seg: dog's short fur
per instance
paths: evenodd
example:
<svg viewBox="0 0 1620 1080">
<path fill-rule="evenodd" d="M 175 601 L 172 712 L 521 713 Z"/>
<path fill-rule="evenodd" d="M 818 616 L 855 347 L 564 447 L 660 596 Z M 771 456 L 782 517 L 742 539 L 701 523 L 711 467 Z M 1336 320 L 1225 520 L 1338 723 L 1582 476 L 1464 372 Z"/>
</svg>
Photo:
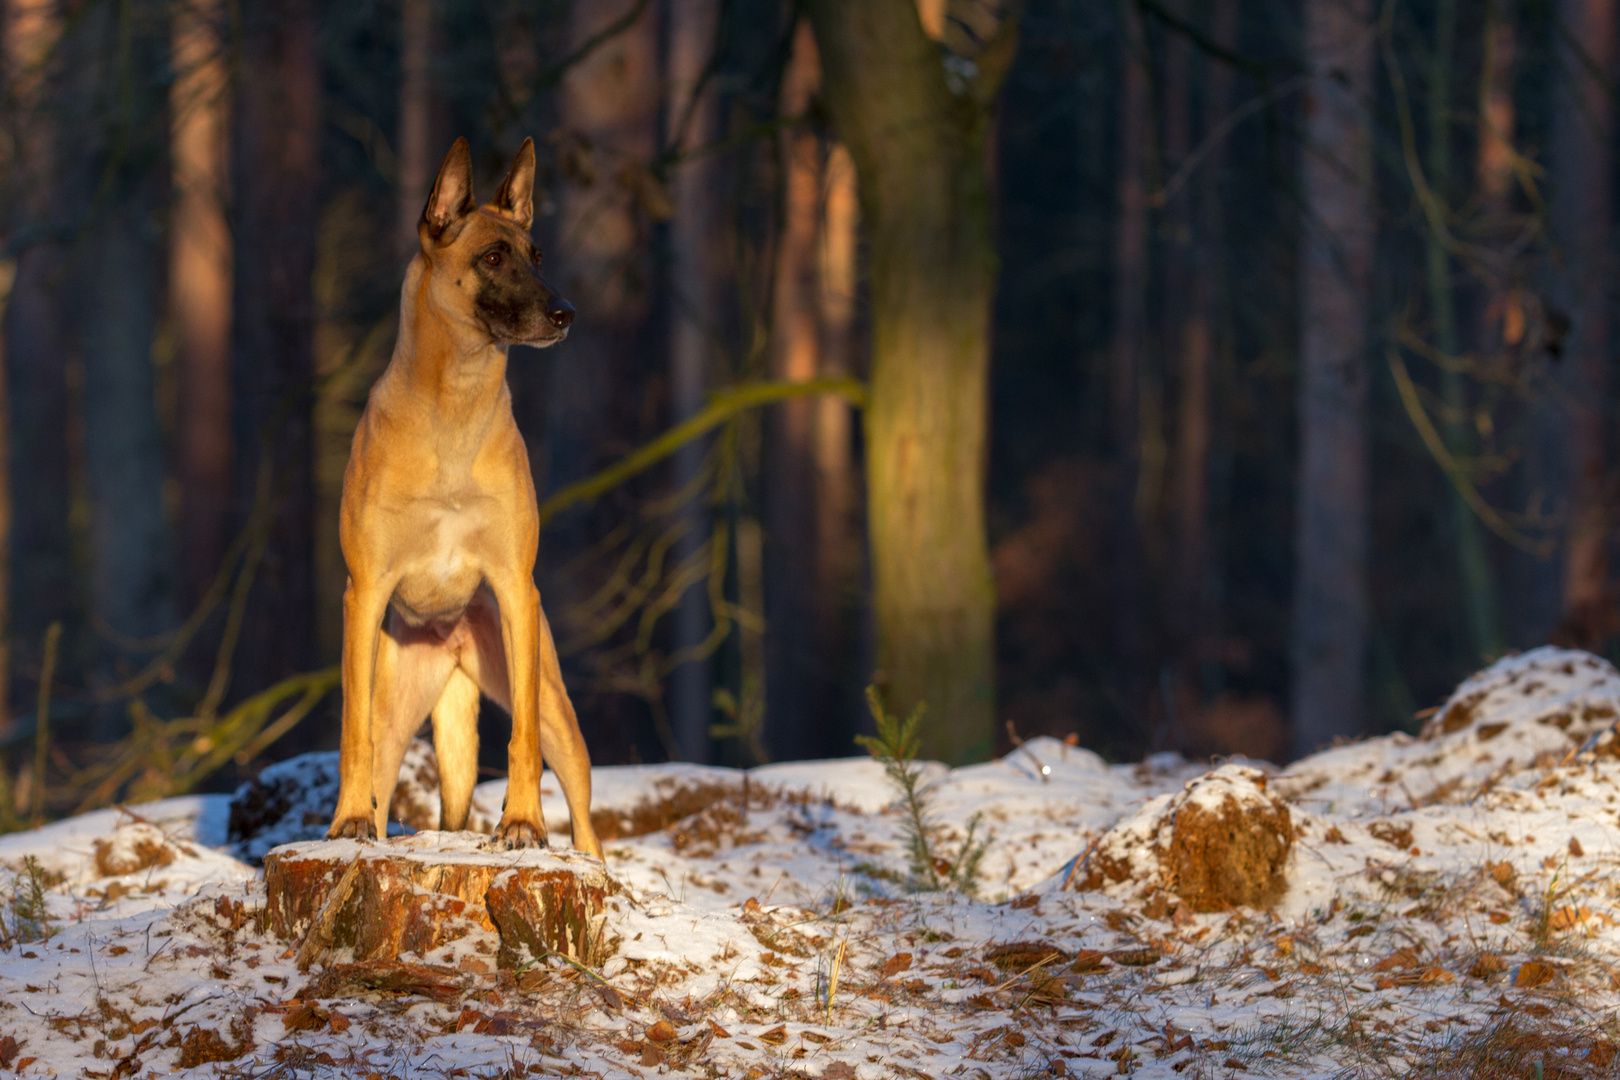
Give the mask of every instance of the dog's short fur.
<svg viewBox="0 0 1620 1080">
<path fill-rule="evenodd" d="M 441 169 L 419 225 L 420 251 L 405 274 L 398 340 L 390 364 L 373 389 L 356 433 L 341 495 L 340 536 L 350 578 L 344 599 L 341 788 L 330 837 L 381 837 L 404 751 L 425 717 L 431 715 L 442 789 L 442 829 L 464 828 L 475 781 L 479 693 L 510 709 L 509 787 L 497 836 L 512 845 L 546 843 L 539 788 L 542 756 L 553 766 L 569 805 L 575 847 L 602 856 L 589 820 L 590 764 L 533 580 L 539 532 L 536 498 L 525 446 L 513 419 L 505 374 L 509 344 L 548 346 L 565 337 L 574 311 L 538 276 L 539 254 L 529 236 L 535 156 L 527 140 L 493 201 L 478 208 L 472 194 L 470 155 L 465 140 L 455 142 Z"/>
</svg>

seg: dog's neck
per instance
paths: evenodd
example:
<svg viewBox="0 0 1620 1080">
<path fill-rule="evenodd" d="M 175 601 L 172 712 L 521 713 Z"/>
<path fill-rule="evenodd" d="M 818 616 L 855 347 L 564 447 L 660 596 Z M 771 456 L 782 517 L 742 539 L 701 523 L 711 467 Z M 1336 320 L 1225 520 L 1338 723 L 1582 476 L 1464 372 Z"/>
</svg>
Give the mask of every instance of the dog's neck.
<svg viewBox="0 0 1620 1080">
<path fill-rule="evenodd" d="M 389 373 L 396 373 L 402 390 L 431 407 L 437 425 L 483 428 L 509 397 L 505 384 L 507 345 L 493 341 L 477 327 L 452 317 L 433 302 L 432 269 L 426 258 L 418 253 L 408 268 L 402 292 L 399 331 Z"/>
</svg>

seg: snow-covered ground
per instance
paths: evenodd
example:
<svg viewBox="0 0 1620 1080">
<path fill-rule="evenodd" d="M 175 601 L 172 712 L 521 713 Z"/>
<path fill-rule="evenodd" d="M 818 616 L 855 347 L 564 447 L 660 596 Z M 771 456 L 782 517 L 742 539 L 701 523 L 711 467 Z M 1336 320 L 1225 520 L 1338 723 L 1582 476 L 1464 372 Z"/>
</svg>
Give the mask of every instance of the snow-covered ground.
<svg viewBox="0 0 1620 1080">
<path fill-rule="evenodd" d="M 881 768 L 869 760 L 789 763 L 742 772 L 677 765 L 596 769 L 596 812 L 629 828 L 671 805 L 708 806 L 656 832 L 608 840 L 608 868 L 626 890 L 608 903 L 617 952 L 596 974 L 561 965 L 513 975 L 444 972 L 413 987 L 378 988 L 340 969 L 297 971 L 295 946 L 262 930 L 263 876 L 234 854 L 263 854 L 228 832 L 228 797 L 187 798 L 91 814 L 0 839 L 0 1074 L 98 1077 L 801 1076 L 840 1077 L 1615 1076 L 1620 1066 L 1619 744 L 1620 674 L 1586 654 L 1540 650 L 1505 660 L 1465 683 L 1417 740 L 1397 735 L 1328 750 L 1271 775 L 1266 788 L 1289 802 L 1295 836 L 1284 893 L 1271 909 L 1200 914 L 1145 904 L 1126 886 L 1075 892 L 1074 861 L 1113 825 L 1210 769 L 1165 755 L 1138 765 L 1109 765 L 1085 750 L 1038 738 L 1000 761 L 954 770 L 931 767 L 929 793 L 948 847 L 980 813 L 989 839 L 978 897 L 905 893 L 901 820 Z M 548 774 L 545 810 L 557 844 L 567 837 L 566 810 Z M 307 806 L 287 806 L 280 838 L 325 825 Z M 499 784 L 479 789 L 485 819 L 501 804 Z"/>
</svg>

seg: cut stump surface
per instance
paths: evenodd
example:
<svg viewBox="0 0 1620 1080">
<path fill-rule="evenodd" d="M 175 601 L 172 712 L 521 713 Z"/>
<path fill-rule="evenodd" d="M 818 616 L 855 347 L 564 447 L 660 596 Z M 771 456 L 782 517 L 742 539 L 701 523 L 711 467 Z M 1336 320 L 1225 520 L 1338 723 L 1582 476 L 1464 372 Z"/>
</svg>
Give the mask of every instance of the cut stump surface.
<svg viewBox="0 0 1620 1080">
<path fill-rule="evenodd" d="M 376 842 L 316 841 L 284 845 L 269 852 L 264 863 L 271 929 L 286 941 L 299 942 L 298 966 L 416 958 L 476 971 L 494 965 L 513 969 L 553 952 L 594 967 L 612 951 L 604 938 L 604 900 L 620 890 L 598 860 L 576 852 L 544 849 L 502 850 L 481 834 L 428 832 Z"/>
</svg>

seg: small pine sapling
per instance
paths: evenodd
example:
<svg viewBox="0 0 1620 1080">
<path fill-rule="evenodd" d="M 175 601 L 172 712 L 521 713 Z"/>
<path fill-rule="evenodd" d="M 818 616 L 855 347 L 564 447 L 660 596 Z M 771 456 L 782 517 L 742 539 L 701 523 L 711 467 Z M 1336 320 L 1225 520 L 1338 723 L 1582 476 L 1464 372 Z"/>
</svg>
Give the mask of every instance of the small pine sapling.
<svg viewBox="0 0 1620 1080">
<path fill-rule="evenodd" d="M 886 710 L 875 687 L 867 687 L 866 695 L 877 729 L 876 736 L 856 736 L 856 742 L 884 766 L 886 776 L 901 793 L 902 825 L 908 861 L 907 889 L 916 892 L 945 890 L 973 894 L 977 889 L 981 863 L 989 841 L 976 839 L 983 815 L 976 813 L 968 820 L 966 836 L 953 855 L 944 850 L 926 790 L 922 785 L 923 771 L 915 759 L 921 743 L 916 731 L 925 708 L 920 702 L 903 721 Z"/>
</svg>

